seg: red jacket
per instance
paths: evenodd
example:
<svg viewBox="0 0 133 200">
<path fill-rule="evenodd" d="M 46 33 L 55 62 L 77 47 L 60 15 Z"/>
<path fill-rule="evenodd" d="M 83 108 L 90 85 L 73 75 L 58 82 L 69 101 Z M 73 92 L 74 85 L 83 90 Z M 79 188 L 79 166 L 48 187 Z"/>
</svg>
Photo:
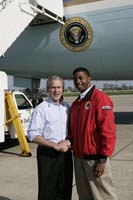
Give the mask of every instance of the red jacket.
<svg viewBox="0 0 133 200">
<path fill-rule="evenodd" d="M 101 155 L 106 157 L 111 156 L 114 150 L 116 139 L 116 128 L 114 120 L 113 108 L 113 104 L 110 98 L 105 94 L 97 89 L 96 90 L 94 85 L 83 99 L 81 99 L 81 101 L 78 97 L 73 103 L 71 107 L 70 114 L 70 132 L 68 136 L 72 143 L 72 147 L 74 154 L 75 155 L 81 158 L 83 158 L 85 154 L 86 155 Z"/>
</svg>

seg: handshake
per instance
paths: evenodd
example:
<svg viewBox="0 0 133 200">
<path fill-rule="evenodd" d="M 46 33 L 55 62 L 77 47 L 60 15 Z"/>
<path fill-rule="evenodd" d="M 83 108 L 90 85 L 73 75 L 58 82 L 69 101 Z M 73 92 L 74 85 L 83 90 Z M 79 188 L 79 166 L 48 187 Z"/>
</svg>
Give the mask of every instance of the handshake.
<svg viewBox="0 0 133 200">
<path fill-rule="evenodd" d="M 64 152 L 68 151 L 68 150 L 71 146 L 71 144 L 69 140 L 62 140 L 57 144 L 56 144 L 54 149 L 57 151 Z"/>
</svg>

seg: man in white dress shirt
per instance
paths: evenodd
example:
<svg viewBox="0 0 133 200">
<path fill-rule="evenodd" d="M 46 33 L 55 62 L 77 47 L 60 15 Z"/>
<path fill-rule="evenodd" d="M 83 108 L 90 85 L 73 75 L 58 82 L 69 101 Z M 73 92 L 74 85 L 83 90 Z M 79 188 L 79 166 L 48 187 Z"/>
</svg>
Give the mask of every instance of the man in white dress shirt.
<svg viewBox="0 0 133 200">
<path fill-rule="evenodd" d="M 70 143 L 66 138 L 68 130 L 68 123 L 69 105 L 62 100 L 63 91 L 64 87 L 64 83 L 63 79 L 57 76 L 52 76 L 47 82 L 47 90 L 49 94 L 48 98 L 37 106 L 34 111 L 32 117 L 28 132 L 28 137 L 30 141 L 38 144 L 37 153 L 38 175 L 38 200 L 71 200 L 72 188 L 72 176 L 73 172 L 72 161 L 72 157 L 70 147 Z"/>
</svg>

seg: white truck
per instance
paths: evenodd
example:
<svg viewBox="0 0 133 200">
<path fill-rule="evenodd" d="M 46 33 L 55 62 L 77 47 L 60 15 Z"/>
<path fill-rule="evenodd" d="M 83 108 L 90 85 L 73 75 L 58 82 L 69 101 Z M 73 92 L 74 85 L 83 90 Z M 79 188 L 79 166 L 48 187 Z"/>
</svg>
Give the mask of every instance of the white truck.
<svg viewBox="0 0 133 200">
<path fill-rule="evenodd" d="M 0 71 L 0 115 L 0 142 L 5 142 L 5 136 L 9 134 L 10 138 L 16 138 L 18 137 L 16 128 L 17 129 L 19 129 L 18 133 L 19 132 L 21 132 L 20 129 L 20 128 L 23 129 L 23 132 L 26 137 L 27 133 L 27 129 L 29 125 L 31 117 L 33 111 L 33 107 L 32 104 L 25 94 L 23 92 L 15 91 L 9 91 L 8 88 L 8 77 L 6 73 L 2 71 Z M 17 126 L 14 126 L 14 122 L 13 122 L 17 117 L 19 121 L 16 121 L 15 124 Z M 22 142 L 23 144 L 23 140 L 20 135 L 20 139 Z M 9 95 L 9 98 L 7 102 L 6 99 L 7 98 L 8 98 Z M 10 100 L 10 96 L 11 94 L 11 98 Z M 15 113 L 16 111 L 16 115 Z"/>
</svg>

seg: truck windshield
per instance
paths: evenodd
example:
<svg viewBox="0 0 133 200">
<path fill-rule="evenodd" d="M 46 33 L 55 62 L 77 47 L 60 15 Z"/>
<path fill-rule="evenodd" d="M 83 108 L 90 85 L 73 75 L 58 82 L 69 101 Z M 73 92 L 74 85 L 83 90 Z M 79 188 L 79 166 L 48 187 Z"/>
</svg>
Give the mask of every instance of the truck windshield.
<svg viewBox="0 0 133 200">
<path fill-rule="evenodd" d="M 27 109 L 31 109 L 32 107 L 32 106 L 29 102 L 23 95 L 19 94 L 15 94 L 15 98 L 17 103 L 17 106 L 19 110 Z"/>
</svg>

